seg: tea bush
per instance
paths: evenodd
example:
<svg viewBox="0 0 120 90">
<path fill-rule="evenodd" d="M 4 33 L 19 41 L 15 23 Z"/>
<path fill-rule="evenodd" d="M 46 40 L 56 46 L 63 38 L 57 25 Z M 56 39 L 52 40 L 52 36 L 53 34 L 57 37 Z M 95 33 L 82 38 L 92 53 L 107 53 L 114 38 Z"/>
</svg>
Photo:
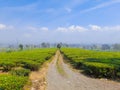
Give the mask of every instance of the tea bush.
<svg viewBox="0 0 120 90">
<path fill-rule="evenodd" d="M 86 74 L 91 75 L 97 77 L 114 78 L 112 79 L 116 78 L 119 78 L 120 76 L 120 52 L 109 52 L 97 51 L 87 50 L 76 48 L 62 48 L 61 51 L 64 55 L 69 61 L 73 66 L 79 69 L 83 69 Z"/>
<path fill-rule="evenodd" d="M 30 71 L 31 70 L 22 68 L 20 69 L 14 69 L 9 72 L 13 75 L 20 76 L 29 76 Z"/>
<path fill-rule="evenodd" d="M 0 90 L 22 90 L 23 87 L 26 82 L 27 82 L 28 78 L 27 77 L 23 77 L 8 75 L 0 75 Z"/>
<path fill-rule="evenodd" d="M 29 50 L 17 51 L 8 53 L 2 52 L 0 54 L 0 70 L 2 70 L 4 72 L 9 72 L 9 74 L 7 75 L 1 75 L 0 73 L 0 90 L 22 90 L 22 89 L 26 82 L 27 82 L 30 71 L 37 71 L 46 60 L 48 60 L 55 54 L 56 50 L 57 49 L 51 48 L 48 48 L 44 49 L 37 49 Z"/>
</svg>

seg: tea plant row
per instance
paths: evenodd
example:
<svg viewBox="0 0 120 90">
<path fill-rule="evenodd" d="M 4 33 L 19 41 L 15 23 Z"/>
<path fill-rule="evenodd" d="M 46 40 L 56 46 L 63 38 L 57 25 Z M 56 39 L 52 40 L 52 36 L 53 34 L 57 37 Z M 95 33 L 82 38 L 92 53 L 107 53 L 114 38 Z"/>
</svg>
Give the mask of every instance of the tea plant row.
<svg viewBox="0 0 120 90">
<path fill-rule="evenodd" d="M 64 55 L 69 61 L 73 66 L 79 69 L 82 69 L 84 73 L 95 77 L 100 78 L 102 77 L 115 79 L 120 77 L 120 52 L 109 52 L 97 51 L 87 50 L 76 48 L 64 48 L 62 49 L 61 50 L 61 51 Z"/>
<path fill-rule="evenodd" d="M 0 75 L 0 90 L 22 90 L 23 87 L 28 80 L 29 73 L 32 71 L 36 71 L 39 70 L 39 69 L 43 63 L 51 58 L 55 53 L 56 49 L 50 48 L 48 49 L 40 49 L 28 50 L 12 52 L 7 53 L 3 52 L 5 53 L 0 53 L 0 70 L 2 73 Z M 7 73 L 8 74 L 3 74 L 3 73 Z"/>
</svg>

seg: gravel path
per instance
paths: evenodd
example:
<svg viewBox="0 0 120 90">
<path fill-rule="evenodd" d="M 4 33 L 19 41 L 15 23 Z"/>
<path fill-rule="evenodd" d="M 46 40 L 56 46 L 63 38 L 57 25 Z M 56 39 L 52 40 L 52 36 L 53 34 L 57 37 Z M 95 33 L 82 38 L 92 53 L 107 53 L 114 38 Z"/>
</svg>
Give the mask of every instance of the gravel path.
<svg viewBox="0 0 120 90">
<path fill-rule="evenodd" d="M 87 77 L 82 74 L 72 70 L 68 65 L 63 62 L 63 58 L 59 51 L 58 50 L 54 58 L 49 67 L 46 78 L 47 82 L 47 86 L 46 90 L 120 90 L 120 83 L 116 82 L 103 79 L 95 79 Z M 64 70 L 65 74 L 65 76 L 61 74 L 58 70 L 56 66 L 57 60 L 61 60 L 61 65 Z"/>
</svg>

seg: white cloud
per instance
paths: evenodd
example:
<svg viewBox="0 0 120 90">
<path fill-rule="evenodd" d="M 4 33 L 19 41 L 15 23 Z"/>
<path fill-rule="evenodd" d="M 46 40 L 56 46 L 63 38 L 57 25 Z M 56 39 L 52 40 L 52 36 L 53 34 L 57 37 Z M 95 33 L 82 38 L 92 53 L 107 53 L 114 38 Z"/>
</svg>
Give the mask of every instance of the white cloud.
<svg viewBox="0 0 120 90">
<path fill-rule="evenodd" d="M 77 26 L 74 25 L 72 25 L 68 27 L 59 27 L 55 30 L 57 31 L 64 32 L 82 32 L 87 30 L 87 29 L 81 26 L 75 25 Z"/>
<path fill-rule="evenodd" d="M 45 31 L 47 31 L 50 30 L 46 27 L 41 27 L 40 30 Z"/>
<path fill-rule="evenodd" d="M 76 30 L 80 32 L 88 30 L 85 28 L 80 26 L 76 26 Z"/>
<path fill-rule="evenodd" d="M 73 32 L 76 31 L 76 27 L 77 26 L 73 25 L 69 27 L 68 26 L 68 30 Z"/>
<path fill-rule="evenodd" d="M 46 27 L 36 27 L 28 26 L 27 29 L 30 30 L 34 31 L 35 32 L 42 31 L 46 31 L 50 30 Z"/>
<path fill-rule="evenodd" d="M 10 25 L 0 24 L 0 30 L 9 30 L 14 29 L 14 27 Z"/>
<path fill-rule="evenodd" d="M 2 30 L 6 29 L 6 25 L 2 24 L 0 24 L 0 30 Z"/>
<path fill-rule="evenodd" d="M 101 30 L 101 27 L 97 25 L 89 25 L 90 29 L 93 30 Z"/>
<path fill-rule="evenodd" d="M 92 31 L 120 31 L 120 25 L 112 26 L 104 26 L 94 25 L 90 24 L 90 25 L 87 26 L 89 27 L 84 27 L 76 25 L 72 25 L 68 27 L 58 27 L 56 30 L 56 31 L 61 32 L 79 32 Z"/>
<path fill-rule="evenodd" d="M 55 30 L 58 31 L 63 32 L 67 32 L 68 31 L 67 28 L 61 27 L 59 27 Z"/>
<path fill-rule="evenodd" d="M 120 31 L 120 25 L 115 25 L 117 26 L 107 26 L 103 27 L 103 31 L 104 30 L 111 31 L 109 30 L 116 31 Z"/>
<path fill-rule="evenodd" d="M 26 29 L 33 31 L 34 32 L 49 32 L 47 31 L 51 32 L 55 32 L 53 31 L 58 32 L 83 32 L 92 31 L 90 32 L 95 31 L 103 31 L 101 32 L 108 31 L 120 31 L 120 25 L 112 26 L 102 26 L 91 24 L 89 25 L 84 27 L 79 25 L 73 25 L 66 27 L 58 27 L 54 30 L 49 30 L 49 28 L 45 27 L 31 27 L 31 26 Z M 28 36 L 30 35 L 25 35 Z"/>
<path fill-rule="evenodd" d="M 93 25 L 89 25 L 90 29 L 90 30 L 99 31 L 120 31 L 120 25 L 112 26 L 105 26 Z"/>
<path fill-rule="evenodd" d="M 90 12 L 91 11 L 102 8 L 109 6 L 113 4 L 120 3 L 120 0 L 111 0 L 113 1 L 106 2 L 93 7 L 86 9 L 80 12 L 83 13 Z"/>
</svg>

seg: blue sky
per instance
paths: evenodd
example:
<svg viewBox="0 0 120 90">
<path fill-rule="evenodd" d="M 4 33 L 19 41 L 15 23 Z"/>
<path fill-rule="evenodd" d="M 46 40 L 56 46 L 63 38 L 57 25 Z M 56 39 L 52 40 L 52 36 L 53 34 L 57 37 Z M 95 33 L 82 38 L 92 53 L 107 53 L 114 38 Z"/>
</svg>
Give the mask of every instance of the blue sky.
<svg viewBox="0 0 120 90">
<path fill-rule="evenodd" d="M 120 43 L 120 0 L 0 0 L 0 43 L 18 43 L 16 42 L 23 43 L 34 43 L 49 42 L 53 43 L 56 42 L 77 43 Z"/>
</svg>

